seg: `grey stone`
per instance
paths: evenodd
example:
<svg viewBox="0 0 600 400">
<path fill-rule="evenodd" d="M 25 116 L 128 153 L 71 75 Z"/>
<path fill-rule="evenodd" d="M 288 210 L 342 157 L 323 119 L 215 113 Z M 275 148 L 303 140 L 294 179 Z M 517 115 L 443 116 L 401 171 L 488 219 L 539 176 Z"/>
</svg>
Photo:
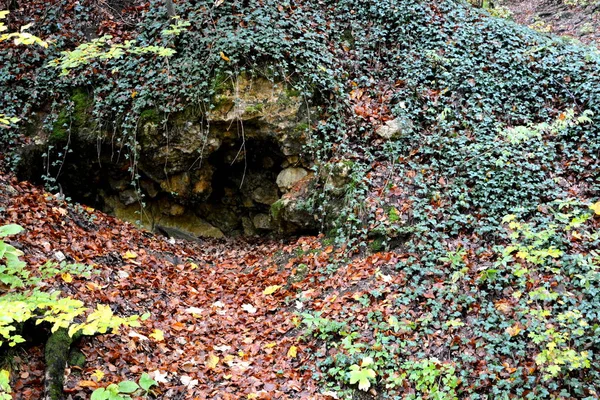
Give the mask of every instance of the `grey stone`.
<svg viewBox="0 0 600 400">
<path fill-rule="evenodd" d="M 276 182 L 280 189 L 285 192 L 290 190 L 297 182 L 301 180 L 308 175 L 308 171 L 302 168 L 295 168 L 291 167 L 285 169 L 281 171 L 277 177 Z"/>
<path fill-rule="evenodd" d="M 382 126 L 376 130 L 376 134 L 381 137 L 385 139 L 395 139 L 401 136 L 412 132 L 413 128 L 413 123 L 408 118 L 404 117 L 399 117 L 395 119 L 388 121 Z"/>
<path fill-rule="evenodd" d="M 255 228 L 261 230 L 270 230 L 274 229 L 271 216 L 266 214 L 258 214 L 253 217 L 252 221 Z"/>
</svg>

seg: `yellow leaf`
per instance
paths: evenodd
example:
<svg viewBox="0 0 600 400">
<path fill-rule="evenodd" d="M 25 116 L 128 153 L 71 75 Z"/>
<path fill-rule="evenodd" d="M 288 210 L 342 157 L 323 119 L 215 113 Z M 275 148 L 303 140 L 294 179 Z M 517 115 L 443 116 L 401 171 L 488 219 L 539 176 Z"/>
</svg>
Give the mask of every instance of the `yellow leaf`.
<svg viewBox="0 0 600 400">
<path fill-rule="evenodd" d="M 526 259 L 528 257 L 528 253 L 523 251 L 519 251 L 518 253 L 517 251 L 516 257 L 523 259 Z"/>
<path fill-rule="evenodd" d="M 264 295 L 270 295 L 272 294 L 281 288 L 281 285 L 273 285 L 265 288 L 263 292 Z"/>
<path fill-rule="evenodd" d="M 230 62 L 230 58 L 225 55 L 224 52 L 221 51 L 220 54 L 220 56 L 224 61 L 229 62 Z"/>
<path fill-rule="evenodd" d="M 578 240 L 582 238 L 582 237 L 577 231 L 573 231 L 572 234 L 572 235 L 574 239 L 578 239 Z"/>
<path fill-rule="evenodd" d="M 594 211 L 596 215 L 600 215 L 600 201 L 599 201 L 594 204 L 588 207 Z"/>
<path fill-rule="evenodd" d="M 521 330 L 520 326 L 516 324 L 512 326 L 507 328 L 506 327 L 506 332 L 512 337 L 513 337 L 519 334 Z"/>
<path fill-rule="evenodd" d="M 296 358 L 297 354 L 297 347 L 295 346 L 291 346 L 287 353 L 288 358 Z"/>
<path fill-rule="evenodd" d="M 247 399 L 252 400 L 252 399 L 256 399 L 258 398 L 258 394 L 256 393 L 251 393 L 247 395 Z"/>
<path fill-rule="evenodd" d="M 137 258 L 138 255 L 135 252 L 131 251 L 127 251 L 123 256 L 124 259 L 133 259 Z"/>
<path fill-rule="evenodd" d="M 133 91 L 131 94 L 131 98 L 135 98 L 136 97 L 138 93 L 137 91 Z"/>
<path fill-rule="evenodd" d="M 205 362 L 206 367 L 210 369 L 214 369 L 216 367 L 220 360 L 220 358 L 212 353 L 210 353 L 207 358 Z"/>
<path fill-rule="evenodd" d="M 273 343 L 269 343 L 264 346 L 264 348 L 272 348 L 276 346 L 277 345 L 276 342 L 271 342 Z"/>
<path fill-rule="evenodd" d="M 73 277 L 68 273 L 63 273 L 62 272 L 61 277 L 65 283 L 71 283 L 73 281 Z"/>
<path fill-rule="evenodd" d="M 291 321 L 292 323 L 296 328 L 300 326 L 301 322 L 301 320 L 296 316 L 294 316 Z"/>
<path fill-rule="evenodd" d="M 197 264 L 192 262 L 191 264 L 190 262 L 190 266 L 192 270 L 194 270 L 198 268 L 198 265 Z"/>
<path fill-rule="evenodd" d="M 164 339 L 164 333 L 162 330 L 158 329 L 154 329 L 154 330 L 149 336 L 157 341 L 163 341 Z"/>
<path fill-rule="evenodd" d="M 93 373 L 92 372 L 92 377 L 96 378 L 97 381 L 101 381 L 105 375 L 104 372 L 98 369 Z"/>
</svg>

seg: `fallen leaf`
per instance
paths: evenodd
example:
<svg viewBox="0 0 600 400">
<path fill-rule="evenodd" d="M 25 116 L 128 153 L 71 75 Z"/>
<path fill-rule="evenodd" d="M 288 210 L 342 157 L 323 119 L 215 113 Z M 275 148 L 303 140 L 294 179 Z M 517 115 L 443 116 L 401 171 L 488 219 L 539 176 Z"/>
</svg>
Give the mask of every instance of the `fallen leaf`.
<svg viewBox="0 0 600 400">
<path fill-rule="evenodd" d="M 98 385 L 96 382 L 88 380 L 82 380 L 77 383 L 77 385 L 81 387 L 85 387 L 94 388 L 98 386 Z"/>
<path fill-rule="evenodd" d="M 198 380 L 196 379 L 192 379 L 192 377 L 185 375 L 184 375 L 180 377 L 182 384 L 189 388 L 192 388 L 198 385 Z"/>
<path fill-rule="evenodd" d="M 162 330 L 158 329 L 154 329 L 152 333 L 149 336 L 157 341 L 163 341 L 164 339 L 164 333 Z"/>
<path fill-rule="evenodd" d="M 521 332 L 521 329 L 518 324 L 513 325 L 513 326 L 506 328 L 506 332 L 512 337 L 516 336 L 517 335 Z"/>
<path fill-rule="evenodd" d="M 271 295 L 282 287 L 281 285 L 273 285 L 265 288 L 263 292 L 264 295 Z"/>
<path fill-rule="evenodd" d="M 221 51 L 219 54 L 220 54 L 220 56 L 224 61 L 229 62 L 230 62 L 230 58 L 225 55 L 224 52 Z"/>
<path fill-rule="evenodd" d="M 257 309 L 252 305 L 250 304 L 243 304 L 241 307 L 243 310 L 251 314 L 252 314 L 256 313 Z"/>
<path fill-rule="evenodd" d="M 134 259 L 138 257 L 137 253 L 136 253 L 132 251 L 127 251 L 123 256 L 124 259 Z"/>
<path fill-rule="evenodd" d="M 205 362 L 206 367 L 210 369 L 215 369 L 220 360 L 220 358 L 212 353 L 210 353 L 207 358 Z"/>
<path fill-rule="evenodd" d="M 137 338 L 143 340 L 149 340 L 148 337 L 145 336 L 136 332 L 136 331 L 133 330 L 129 332 L 128 336 L 130 337 Z"/>
<path fill-rule="evenodd" d="M 155 371 L 150 373 L 151 376 L 156 382 L 161 383 L 168 383 L 168 379 L 167 378 L 168 374 L 167 372 L 163 373 L 158 370 Z"/>
<path fill-rule="evenodd" d="M 287 357 L 290 358 L 296 358 L 297 354 L 297 347 L 293 345 L 289 348 L 289 349 L 287 353 Z"/>
<path fill-rule="evenodd" d="M 92 375 L 92 377 L 96 378 L 96 381 L 101 381 L 105 375 L 104 372 L 98 369 L 96 369 Z"/>
<path fill-rule="evenodd" d="M 588 207 L 594 211 L 596 215 L 600 215 L 600 201 L 596 202 Z"/>
<path fill-rule="evenodd" d="M 69 273 L 63 273 L 62 272 L 61 277 L 65 283 L 71 283 L 73 280 L 73 278 L 71 274 Z"/>
<path fill-rule="evenodd" d="M 201 315 L 203 310 L 201 308 L 195 307 L 189 307 L 184 310 L 185 312 L 190 313 L 197 315 Z"/>
</svg>

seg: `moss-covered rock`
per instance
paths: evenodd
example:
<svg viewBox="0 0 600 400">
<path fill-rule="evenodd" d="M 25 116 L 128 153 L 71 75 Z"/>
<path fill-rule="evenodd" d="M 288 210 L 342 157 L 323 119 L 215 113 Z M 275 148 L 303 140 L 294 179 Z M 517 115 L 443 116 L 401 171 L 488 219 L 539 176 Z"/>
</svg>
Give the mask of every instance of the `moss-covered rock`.
<svg viewBox="0 0 600 400">
<path fill-rule="evenodd" d="M 46 343 L 45 350 L 46 371 L 45 376 L 45 400 L 62 400 L 64 396 L 63 388 L 64 384 L 64 372 L 66 367 L 73 338 L 69 336 L 66 329 L 60 328 L 50 336 Z"/>
<path fill-rule="evenodd" d="M 75 88 L 71 97 L 69 103 L 66 107 L 61 110 L 54 124 L 49 137 L 49 142 L 59 142 L 66 141 L 71 134 L 77 133 L 90 121 L 90 109 L 93 104 L 93 99 L 84 88 Z"/>
</svg>

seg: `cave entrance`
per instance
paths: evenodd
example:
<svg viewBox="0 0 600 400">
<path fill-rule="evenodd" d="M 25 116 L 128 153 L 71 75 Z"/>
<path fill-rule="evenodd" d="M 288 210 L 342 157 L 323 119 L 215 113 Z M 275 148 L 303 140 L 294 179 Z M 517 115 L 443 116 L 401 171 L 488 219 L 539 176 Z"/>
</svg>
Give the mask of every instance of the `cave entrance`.
<svg viewBox="0 0 600 400">
<path fill-rule="evenodd" d="M 276 142 L 263 139 L 249 138 L 243 142 L 239 139 L 223 142 L 218 149 L 202 160 L 198 160 L 189 171 L 175 175 L 158 177 L 146 172 L 142 161 L 139 166 L 137 182 L 132 182 L 130 164 L 126 158 L 107 149 L 99 152 L 91 151 L 86 144 L 71 143 L 72 149 L 60 167 L 60 175 L 57 167 L 50 169 L 50 176 L 59 176 L 54 184 L 66 196 L 77 202 L 96 208 L 118 218 L 173 237 L 188 239 L 195 239 L 199 237 L 225 237 L 267 235 L 279 235 L 283 231 L 272 218 L 271 208 L 289 188 L 289 179 L 281 179 L 289 171 L 301 172 L 301 176 L 306 174 L 299 156 L 285 156 Z M 39 148 L 31 148 L 22 155 L 24 168 L 20 168 L 19 178 L 41 184 L 46 182 L 41 177 L 48 174 L 48 157 L 56 159 L 56 155 L 49 154 Z"/>
</svg>

